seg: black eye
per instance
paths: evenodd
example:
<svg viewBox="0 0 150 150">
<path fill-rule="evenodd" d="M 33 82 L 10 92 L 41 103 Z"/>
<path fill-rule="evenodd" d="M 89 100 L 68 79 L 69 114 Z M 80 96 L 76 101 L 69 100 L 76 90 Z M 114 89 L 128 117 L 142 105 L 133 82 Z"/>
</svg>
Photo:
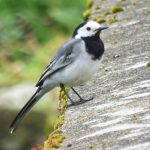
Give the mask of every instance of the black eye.
<svg viewBox="0 0 150 150">
<path fill-rule="evenodd" d="M 89 27 L 85 28 L 89 31 L 92 29 Z"/>
</svg>

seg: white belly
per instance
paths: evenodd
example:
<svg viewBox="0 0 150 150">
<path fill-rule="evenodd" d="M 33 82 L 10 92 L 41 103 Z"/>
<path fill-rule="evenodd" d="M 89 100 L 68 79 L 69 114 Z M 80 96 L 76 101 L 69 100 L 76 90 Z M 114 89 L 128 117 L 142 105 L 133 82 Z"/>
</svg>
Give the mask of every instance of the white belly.
<svg viewBox="0 0 150 150">
<path fill-rule="evenodd" d="M 95 60 L 97 61 L 91 59 L 91 55 L 90 57 L 86 52 L 82 52 L 82 54 L 78 57 L 76 61 L 70 65 L 69 65 L 64 69 L 60 72 L 55 74 L 53 77 L 54 80 L 57 81 L 59 82 L 57 83 L 62 83 L 69 86 L 77 86 L 82 84 L 88 80 L 89 80 L 92 75 L 97 71 L 99 64 L 100 66 L 100 62 L 99 60 Z"/>
</svg>

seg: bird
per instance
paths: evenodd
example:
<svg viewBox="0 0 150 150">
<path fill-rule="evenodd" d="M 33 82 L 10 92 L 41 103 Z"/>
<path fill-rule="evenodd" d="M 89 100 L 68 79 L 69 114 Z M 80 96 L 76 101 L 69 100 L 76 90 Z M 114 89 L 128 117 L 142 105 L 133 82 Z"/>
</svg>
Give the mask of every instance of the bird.
<svg viewBox="0 0 150 150">
<path fill-rule="evenodd" d="M 52 60 L 48 65 L 45 70 L 42 74 L 36 85 L 37 89 L 33 95 L 24 106 L 12 122 L 10 126 L 10 133 L 13 133 L 16 129 L 19 124 L 25 116 L 38 101 L 40 99 L 48 92 L 55 88 L 56 87 L 60 87 L 68 97 L 72 105 L 77 105 L 88 101 L 92 99 L 93 98 L 87 99 L 83 99 L 74 88 L 74 87 L 82 85 L 91 78 L 93 74 L 97 71 L 102 57 L 104 53 L 104 44 L 100 37 L 100 35 L 101 31 L 108 28 L 108 26 L 103 26 L 95 21 L 91 20 L 88 20 L 83 22 L 76 27 L 73 33 L 71 38 L 63 44 L 60 47 Z M 80 99 L 78 102 L 74 102 L 67 92 L 66 91 L 65 86 L 66 86 L 70 87 L 73 91 L 79 98 Z"/>
</svg>

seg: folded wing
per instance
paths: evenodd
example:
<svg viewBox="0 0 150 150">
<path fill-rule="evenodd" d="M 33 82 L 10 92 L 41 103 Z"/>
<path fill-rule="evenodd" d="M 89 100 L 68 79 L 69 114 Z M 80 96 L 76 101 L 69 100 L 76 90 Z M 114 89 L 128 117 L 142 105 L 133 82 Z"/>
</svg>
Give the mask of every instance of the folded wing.
<svg viewBox="0 0 150 150">
<path fill-rule="evenodd" d="M 42 86 L 44 81 L 45 81 L 46 78 L 51 76 L 55 73 L 59 71 L 69 65 L 76 60 L 76 59 L 80 53 L 80 44 L 83 44 L 81 39 L 72 39 L 63 44 L 61 48 L 58 51 L 53 59 L 48 66 L 47 66 L 45 71 L 44 71 L 36 85 L 36 87 Z"/>
</svg>

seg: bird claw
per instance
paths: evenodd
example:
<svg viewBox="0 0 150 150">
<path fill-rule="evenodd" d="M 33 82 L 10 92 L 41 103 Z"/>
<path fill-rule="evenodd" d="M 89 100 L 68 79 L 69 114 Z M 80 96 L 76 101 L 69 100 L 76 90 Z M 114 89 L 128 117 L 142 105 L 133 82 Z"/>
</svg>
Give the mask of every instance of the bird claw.
<svg viewBox="0 0 150 150">
<path fill-rule="evenodd" d="M 92 97 L 88 99 L 79 99 L 81 100 L 74 102 L 75 101 L 70 102 L 72 103 L 68 105 L 68 107 L 75 106 L 85 103 L 94 99 L 94 97 Z"/>
</svg>

